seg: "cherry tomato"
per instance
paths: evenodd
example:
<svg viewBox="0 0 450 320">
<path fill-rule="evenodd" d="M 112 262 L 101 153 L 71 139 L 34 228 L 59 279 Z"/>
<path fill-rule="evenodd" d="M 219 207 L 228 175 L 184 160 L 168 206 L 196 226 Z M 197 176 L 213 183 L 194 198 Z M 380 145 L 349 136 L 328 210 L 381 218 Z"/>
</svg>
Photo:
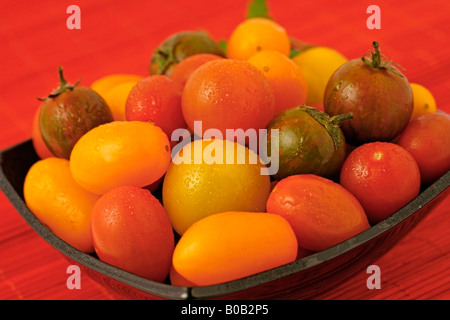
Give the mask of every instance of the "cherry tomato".
<svg viewBox="0 0 450 320">
<path fill-rule="evenodd" d="M 167 213 L 159 201 L 148 190 L 134 186 L 122 186 L 111 190 L 98 199 L 93 208 L 91 220 L 91 232 L 95 250 L 100 259 L 105 262 L 154 281 L 163 282 L 169 273 L 174 245 L 174 234 Z"/>
<path fill-rule="evenodd" d="M 432 183 L 450 169 L 450 116 L 443 113 L 430 113 L 422 115 L 411 121 L 406 129 L 402 133 L 399 138 L 397 143 L 410 152 L 417 162 L 420 170 L 422 183 L 427 184 Z"/>
<path fill-rule="evenodd" d="M 371 223 L 378 223 L 394 213 L 413 199 L 419 194 L 421 182 L 419 168 L 413 156 L 406 150 L 402 147 L 393 143 L 385 142 L 375 142 L 365 144 L 353 150 L 345 160 L 341 170 L 340 179 L 341 185 L 352 193 L 361 203 Z"/>
</svg>

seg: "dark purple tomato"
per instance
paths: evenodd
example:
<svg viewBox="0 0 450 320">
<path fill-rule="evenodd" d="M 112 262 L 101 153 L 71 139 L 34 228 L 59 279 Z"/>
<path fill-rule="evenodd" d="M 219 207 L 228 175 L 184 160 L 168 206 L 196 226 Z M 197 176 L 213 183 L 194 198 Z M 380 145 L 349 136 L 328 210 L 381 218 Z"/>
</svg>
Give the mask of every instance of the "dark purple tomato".
<svg viewBox="0 0 450 320">
<path fill-rule="evenodd" d="M 330 78 L 325 91 L 324 100 L 324 109 L 330 116 L 352 112 L 353 116 L 351 120 L 344 122 L 341 127 L 347 140 L 350 144 L 359 145 L 367 142 L 380 141 L 391 141 L 408 125 L 413 109 L 413 99 L 411 87 L 405 75 L 389 61 L 384 60 L 380 52 L 378 42 L 373 42 L 374 51 L 369 56 L 365 55 L 361 58 L 350 60 L 339 68 Z"/>
</svg>

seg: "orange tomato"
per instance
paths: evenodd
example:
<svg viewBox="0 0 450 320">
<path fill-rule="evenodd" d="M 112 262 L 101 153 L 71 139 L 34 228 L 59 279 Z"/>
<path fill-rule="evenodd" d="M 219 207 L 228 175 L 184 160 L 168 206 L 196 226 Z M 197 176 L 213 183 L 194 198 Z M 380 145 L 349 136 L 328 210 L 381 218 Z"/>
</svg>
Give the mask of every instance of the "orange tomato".
<svg viewBox="0 0 450 320">
<path fill-rule="evenodd" d="M 195 286 L 195 284 L 189 281 L 178 273 L 172 265 L 170 269 L 169 274 L 171 285 L 176 286 L 185 286 L 190 287 Z"/>
<path fill-rule="evenodd" d="M 57 236 L 80 251 L 89 253 L 94 251 L 90 229 L 91 213 L 93 206 L 100 196 L 90 193 L 84 189 L 75 182 L 71 175 L 68 160 L 62 158 L 48 157 L 35 163 L 29 170 L 24 181 L 24 199 L 31 212 Z"/>
<path fill-rule="evenodd" d="M 40 125 L 39 120 L 40 112 L 42 105 L 40 105 L 36 111 L 33 119 L 32 128 L 32 140 L 33 146 L 37 154 L 40 159 L 43 159 L 54 156 L 53 153 L 49 150 L 44 141 L 40 130 Z"/>
<path fill-rule="evenodd" d="M 75 180 L 85 189 L 98 194 L 102 194 L 116 187 L 124 185 L 134 185 L 142 187 L 150 185 L 160 179 L 165 173 L 169 165 L 171 157 L 168 137 L 160 128 L 150 122 L 132 121 L 116 121 L 94 128 L 81 137 L 75 145 L 70 156 L 70 169 Z"/>
<path fill-rule="evenodd" d="M 126 120 L 126 103 L 129 95 L 133 87 L 136 85 L 137 81 L 131 81 L 118 84 L 105 93 L 103 96 L 111 111 L 113 116 L 113 119 L 117 121 L 122 121 Z"/>
<path fill-rule="evenodd" d="M 228 129 L 241 129 L 245 131 L 251 128 L 256 130 L 265 128 L 274 115 L 275 102 L 272 88 L 262 72 L 248 62 L 230 59 L 218 59 L 204 64 L 194 71 L 186 83 L 182 95 L 182 111 L 187 124 L 198 136 L 202 136 L 204 131 L 211 128 L 220 130 L 224 138 Z M 202 121 L 202 132 L 196 132 L 194 126 L 194 121 Z"/>
<path fill-rule="evenodd" d="M 181 61 L 174 67 L 172 72 L 170 78 L 179 83 L 184 87 L 185 84 L 192 73 L 195 70 L 206 62 L 218 59 L 223 59 L 223 57 L 213 54 L 205 53 L 195 54 L 196 55 L 189 56 Z"/>
<path fill-rule="evenodd" d="M 297 255 L 297 242 L 295 234 L 287 221 L 278 215 L 265 213 L 245 212 L 224 212 L 211 215 L 198 221 L 189 228 L 180 239 L 175 248 L 173 256 L 173 265 L 176 271 L 187 280 L 198 285 L 211 285 L 238 279 L 294 261 Z"/>
<path fill-rule="evenodd" d="M 91 84 L 90 88 L 95 91 L 103 97 L 103 95 L 117 85 L 127 82 L 135 82 L 140 81 L 143 77 L 139 75 L 123 73 L 116 74 L 112 74 L 106 75 L 96 80 Z"/>
<path fill-rule="evenodd" d="M 279 181 L 273 190 L 267 202 L 267 212 L 277 214 L 285 218 L 291 225 L 296 235 L 300 247 L 313 251 L 321 251 L 348 239 L 370 227 L 365 213 L 362 206 L 354 196 L 340 185 L 328 179 L 313 174 L 303 174 L 290 176 Z"/>
<path fill-rule="evenodd" d="M 392 143 L 384 142 L 374 142 L 372 143 L 367 143 L 354 149 L 347 157 L 341 169 L 340 178 L 341 185 L 351 192 L 359 201 L 363 207 L 371 223 L 377 223 L 385 219 L 394 213 L 416 197 L 420 191 L 421 179 L 418 165 L 413 157 L 407 150 L 400 146 Z"/>
<path fill-rule="evenodd" d="M 158 126 L 170 137 L 175 129 L 181 128 L 185 128 L 186 124 L 182 114 L 181 105 L 181 98 L 182 86 L 167 76 L 163 75 L 151 75 L 138 82 L 131 90 L 126 101 L 126 119 L 129 121 L 151 121 Z"/>
<path fill-rule="evenodd" d="M 163 282 L 169 273 L 174 246 L 174 236 L 170 221 L 165 210 L 159 201 L 147 190 L 134 186 L 123 186 L 112 189 L 101 197 L 95 204 L 92 210 L 92 219 L 91 226 L 94 248 L 100 260 L 153 281 Z"/>
<path fill-rule="evenodd" d="M 410 83 L 411 88 L 413 95 L 413 110 L 410 121 L 424 114 L 437 112 L 437 106 L 436 101 L 431 91 L 422 85 L 415 83 Z"/>
<path fill-rule="evenodd" d="M 275 114 L 289 108 L 300 106 L 305 104 L 307 95 L 307 86 L 306 79 L 297 65 L 288 57 L 276 51 L 268 50 L 263 50 L 250 57 L 247 61 L 255 66 L 264 73 L 273 90 L 275 99 Z"/>
<path fill-rule="evenodd" d="M 278 51 L 289 57 L 291 45 L 289 37 L 285 29 L 275 21 L 264 18 L 250 18 L 252 19 L 247 19 L 238 25 L 233 31 L 227 43 L 227 57 L 233 59 L 246 60 L 259 51 L 266 50 L 273 50 Z"/>
<path fill-rule="evenodd" d="M 126 120 L 126 113 L 125 111 L 126 101 L 133 86 L 139 81 L 143 79 L 141 75 L 117 73 L 119 74 L 110 74 L 102 77 L 94 81 L 91 85 L 91 89 L 95 91 L 102 96 L 111 110 L 114 120 L 118 121 L 122 121 Z"/>
</svg>

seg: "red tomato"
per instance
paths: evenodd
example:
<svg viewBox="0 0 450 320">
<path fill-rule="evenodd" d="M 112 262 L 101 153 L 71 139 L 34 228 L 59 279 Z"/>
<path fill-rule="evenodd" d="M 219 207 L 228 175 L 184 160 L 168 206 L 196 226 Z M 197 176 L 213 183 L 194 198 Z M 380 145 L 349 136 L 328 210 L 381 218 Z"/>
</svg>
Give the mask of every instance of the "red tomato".
<svg viewBox="0 0 450 320">
<path fill-rule="evenodd" d="M 450 170 L 450 116 L 443 113 L 432 113 L 425 114 L 411 121 L 407 127 L 400 136 L 397 143 L 410 152 L 417 162 L 420 170 L 422 183 L 427 184 L 432 183 L 449 170 Z"/>
<path fill-rule="evenodd" d="M 351 192 L 361 203 L 371 223 L 378 223 L 394 213 L 413 199 L 419 194 L 421 185 L 419 168 L 416 162 L 410 153 L 403 148 L 395 144 L 386 142 L 375 142 L 362 145 L 353 150 L 344 162 L 341 171 L 340 180 L 341 185 Z"/>
<path fill-rule="evenodd" d="M 301 174 L 290 176 L 279 181 L 273 189 L 267 201 L 267 212 L 280 215 L 288 221 L 295 232 L 299 246 L 298 257 L 301 258 L 307 255 L 312 251 L 319 251 L 324 250 L 350 238 L 359 233 L 367 230 L 370 226 L 362 206 L 352 194 L 340 185 L 328 179 L 312 174 Z"/>
<path fill-rule="evenodd" d="M 179 82 L 183 87 L 192 73 L 199 67 L 205 63 L 212 60 L 219 59 L 223 59 L 223 57 L 214 54 L 206 53 L 200 53 L 187 57 L 181 61 L 174 67 L 170 77 L 172 79 Z"/>
<path fill-rule="evenodd" d="M 113 189 L 102 196 L 95 204 L 92 212 L 91 229 L 95 250 L 100 260 L 130 272 L 154 281 L 163 282 L 169 274 L 174 246 L 174 233 L 166 211 L 157 199 L 147 190 L 133 186 L 124 186 Z"/>
<path fill-rule="evenodd" d="M 153 75 L 145 78 L 138 82 L 130 91 L 126 104 L 126 116 L 127 120 L 131 121 L 135 120 L 140 121 L 151 121 L 162 129 L 167 134 L 170 140 L 173 130 L 180 128 L 187 128 L 181 110 L 181 100 L 182 86 L 167 76 L 163 75 Z"/>
<path fill-rule="evenodd" d="M 39 158 L 44 159 L 50 157 L 54 157 L 53 153 L 49 150 L 44 141 L 40 130 L 39 119 L 40 113 L 42 106 L 41 104 L 36 111 L 33 119 L 32 130 L 32 140 L 33 146 Z"/>
</svg>

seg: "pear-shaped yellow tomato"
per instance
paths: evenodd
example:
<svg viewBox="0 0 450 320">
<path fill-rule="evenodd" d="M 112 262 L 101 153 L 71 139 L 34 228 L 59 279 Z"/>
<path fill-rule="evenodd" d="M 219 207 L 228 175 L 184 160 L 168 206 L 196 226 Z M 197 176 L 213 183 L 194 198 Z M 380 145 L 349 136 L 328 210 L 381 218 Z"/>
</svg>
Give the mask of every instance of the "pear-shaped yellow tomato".
<svg viewBox="0 0 450 320">
<path fill-rule="evenodd" d="M 295 234 L 288 221 L 279 215 L 266 213 L 248 212 L 225 212 L 211 215 L 194 223 L 183 235 L 175 247 L 172 262 L 176 272 L 188 281 L 198 285 L 211 285 L 234 280 L 244 277 L 289 263 L 296 259 L 298 246 Z"/>
</svg>

